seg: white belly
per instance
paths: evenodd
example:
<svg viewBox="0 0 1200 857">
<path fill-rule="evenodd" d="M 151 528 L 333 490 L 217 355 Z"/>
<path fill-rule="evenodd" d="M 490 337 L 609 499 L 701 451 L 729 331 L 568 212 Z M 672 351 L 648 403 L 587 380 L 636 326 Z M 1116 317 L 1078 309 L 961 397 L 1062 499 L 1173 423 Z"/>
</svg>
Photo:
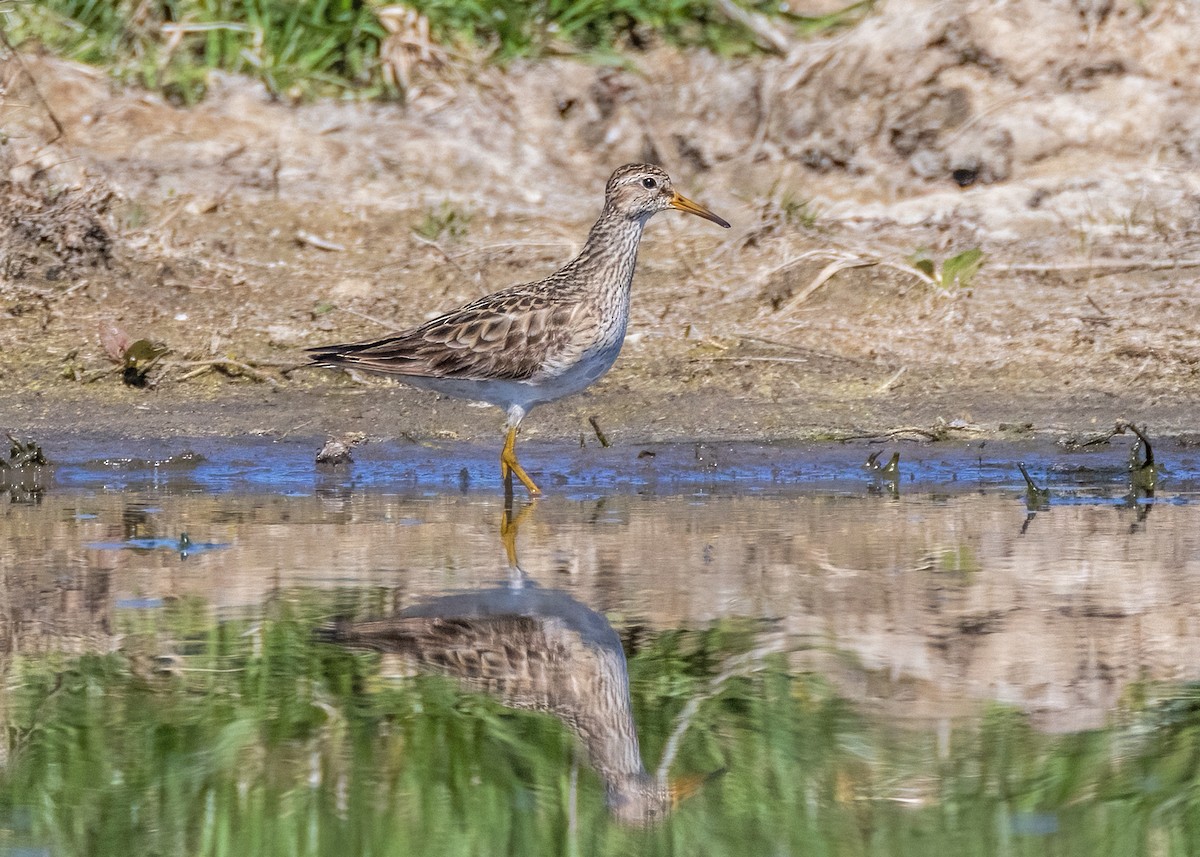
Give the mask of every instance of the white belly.
<svg viewBox="0 0 1200 857">
<path fill-rule="evenodd" d="M 474 380 L 404 376 L 396 379 L 413 387 L 432 390 L 457 398 L 489 403 L 507 411 L 515 404 L 526 412 L 536 405 L 556 400 L 583 390 L 600 378 L 610 369 L 619 354 L 623 342 L 623 338 L 585 355 L 556 376 L 543 376 L 536 382 L 504 380 Z"/>
</svg>

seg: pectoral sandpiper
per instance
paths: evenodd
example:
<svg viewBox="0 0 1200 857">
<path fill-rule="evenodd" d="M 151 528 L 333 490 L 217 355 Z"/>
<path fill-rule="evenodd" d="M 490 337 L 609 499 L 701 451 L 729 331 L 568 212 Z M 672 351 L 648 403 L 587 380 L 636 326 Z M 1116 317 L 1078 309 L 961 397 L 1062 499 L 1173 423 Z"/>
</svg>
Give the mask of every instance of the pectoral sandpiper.
<svg viewBox="0 0 1200 857">
<path fill-rule="evenodd" d="M 631 704 L 627 666 L 620 638 L 606 619 L 566 593 L 528 583 L 520 587 L 492 588 L 443 596 L 414 605 L 389 618 L 338 625 L 319 633 L 325 641 L 408 656 L 421 667 L 456 678 L 468 690 L 495 695 L 506 707 L 551 713 L 575 732 L 603 783 L 610 812 L 622 822 L 640 826 L 658 822 L 699 786 L 703 778 L 659 779 L 644 768 Z"/>
<path fill-rule="evenodd" d="M 728 228 L 730 224 L 707 209 L 675 192 L 667 172 L 650 164 L 632 164 L 617 169 L 607 183 L 604 207 L 579 255 L 554 274 L 539 281 L 512 286 L 479 299 L 410 330 L 380 339 L 310 349 L 315 365 L 358 369 L 399 378 L 410 385 L 458 398 L 487 402 L 507 411 L 507 435 L 501 455 L 501 476 L 510 492 L 514 473 L 532 496 L 541 492 L 516 459 L 515 439 L 522 420 L 532 407 L 581 391 L 603 376 L 615 362 L 625 337 L 630 307 L 630 290 L 642 231 L 652 215 L 670 208 L 692 213 Z"/>
</svg>

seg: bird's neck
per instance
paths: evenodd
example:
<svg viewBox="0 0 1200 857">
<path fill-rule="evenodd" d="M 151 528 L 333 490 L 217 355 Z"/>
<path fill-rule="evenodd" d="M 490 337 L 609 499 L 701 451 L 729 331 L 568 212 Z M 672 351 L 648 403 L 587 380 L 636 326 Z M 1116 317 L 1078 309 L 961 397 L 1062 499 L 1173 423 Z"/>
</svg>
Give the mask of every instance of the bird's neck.
<svg viewBox="0 0 1200 857">
<path fill-rule="evenodd" d="M 584 746 L 590 763 L 608 789 L 622 790 L 629 783 L 638 782 L 649 777 L 644 767 L 626 685 L 614 688 L 603 688 L 607 692 L 602 701 L 606 708 L 568 721 Z"/>
<path fill-rule="evenodd" d="M 607 207 L 590 231 L 586 242 L 579 255 L 566 267 L 578 275 L 587 274 L 583 282 L 603 283 L 606 287 L 627 294 L 633 277 L 640 242 L 647 218 L 630 219 Z"/>
</svg>

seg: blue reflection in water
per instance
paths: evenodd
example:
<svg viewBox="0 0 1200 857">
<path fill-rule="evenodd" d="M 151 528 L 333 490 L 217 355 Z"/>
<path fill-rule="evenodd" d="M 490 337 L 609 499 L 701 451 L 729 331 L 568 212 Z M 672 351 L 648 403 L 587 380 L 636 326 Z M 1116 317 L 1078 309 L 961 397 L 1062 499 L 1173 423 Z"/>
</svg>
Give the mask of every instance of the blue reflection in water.
<svg viewBox="0 0 1200 857">
<path fill-rule="evenodd" d="M 232 543 L 194 543 L 187 534 L 183 533 L 178 539 L 141 537 L 137 537 L 115 542 L 93 542 L 85 544 L 86 548 L 96 550 L 121 550 L 150 551 L 165 550 L 179 553 L 181 559 L 192 555 L 229 548 Z"/>
</svg>

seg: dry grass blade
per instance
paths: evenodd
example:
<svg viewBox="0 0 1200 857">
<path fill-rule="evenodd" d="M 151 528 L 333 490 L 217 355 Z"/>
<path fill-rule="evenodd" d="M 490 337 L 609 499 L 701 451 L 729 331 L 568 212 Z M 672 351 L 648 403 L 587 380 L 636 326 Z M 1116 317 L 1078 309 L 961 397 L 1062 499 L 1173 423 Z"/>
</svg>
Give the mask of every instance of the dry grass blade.
<svg viewBox="0 0 1200 857">
<path fill-rule="evenodd" d="M 906 372 L 908 368 L 906 364 L 899 369 L 875 390 L 875 394 L 881 394 L 886 392 L 894 386 Z"/>
<path fill-rule="evenodd" d="M 215 370 L 231 376 L 242 375 L 254 381 L 266 383 L 275 388 L 279 387 L 278 381 L 248 364 L 228 358 L 218 358 L 208 360 L 175 362 L 168 365 L 191 370 L 180 376 L 179 381 L 186 381 L 206 372 Z"/>
<path fill-rule="evenodd" d="M 470 276 L 466 270 L 437 242 L 413 232 L 411 234 L 413 239 L 422 244 L 429 247 L 439 254 L 447 263 L 451 265 L 465 277 Z"/>
<path fill-rule="evenodd" d="M 712 356 L 696 358 L 696 362 L 718 362 L 747 363 L 756 362 L 776 364 L 806 364 L 810 362 L 807 358 L 797 357 L 745 355 L 741 356 Z"/>
<path fill-rule="evenodd" d="M 342 252 L 346 249 L 344 245 L 324 239 L 303 230 L 297 230 L 295 237 L 296 242 L 302 245 L 306 245 L 318 249 L 329 252 Z"/>
<path fill-rule="evenodd" d="M 786 641 L 781 636 L 768 640 L 762 645 L 744 654 L 732 657 L 727 661 L 722 671 L 711 679 L 707 688 L 689 700 L 676 718 L 675 726 L 665 745 L 656 774 L 660 782 L 666 781 L 671 766 L 678 750 L 680 741 L 704 702 L 716 696 L 730 679 L 751 674 L 764 669 L 764 662 L 767 657 L 787 651 Z"/>
<path fill-rule="evenodd" d="M 825 283 L 840 271 L 860 267 L 865 267 L 878 264 L 878 260 L 866 260 L 856 257 L 844 257 L 835 260 L 826 265 L 809 284 L 794 295 L 779 309 L 778 314 L 785 315 L 794 310 L 803 303 Z"/>
<path fill-rule="evenodd" d="M 790 41 L 780 32 L 763 16 L 746 10 L 732 0 L 715 0 L 715 6 L 729 19 L 751 31 L 761 46 L 779 54 L 787 54 L 791 45 Z"/>
<path fill-rule="evenodd" d="M 427 90 L 436 89 L 447 96 L 452 91 L 447 79 L 460 78 L 453 61 L 454 55 L 433 39 L 428 18 L 418 11 L 403 4 L 394 4 L 379 8 L 376 12 L 377 18 L 388 34 L 379 47 L 380 62 L 385 79 L 400 92 L 406 101 L 416 100 Z"/>
</svg>

